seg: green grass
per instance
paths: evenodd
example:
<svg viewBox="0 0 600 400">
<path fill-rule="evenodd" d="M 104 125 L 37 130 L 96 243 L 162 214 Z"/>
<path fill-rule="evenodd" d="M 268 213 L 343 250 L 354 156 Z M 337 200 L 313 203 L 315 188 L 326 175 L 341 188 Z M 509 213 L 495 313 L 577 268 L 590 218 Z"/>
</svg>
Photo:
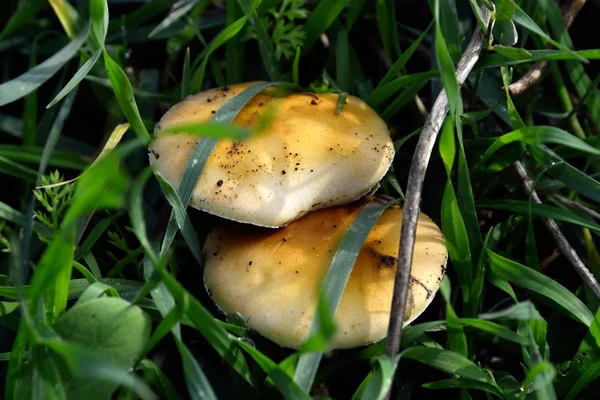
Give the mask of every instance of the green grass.
<svg viewBox="0 0 600 400">
<path fill-rule="evenodd" d="M 600 102 L 597 39 L 591 34 L 600 15 L 600 4 L 591 0 L 568 32 L 555 1 L 496 0 L 494 38 L 462 89 L 457 86 L 454 69 L 482 15 L 477 7 L 490 1 L 432 0 L 427 2 L 262 0 L 189 1 L 172 8 L 173 0 L 82 0 L 78 1 L 6 0 L 0 33 L 1 78 L 0 91 L 0 175 L 6 182 L 0 209 L 0 398 L 109 399 L 203 399 L 324 398 L 383 399 L 392 388 L 392 399 L 443 397 L 473 399 L 487 398 L 594 399 L 600 395 L 600 303 L 584 285 L 544 227 L 542 218 L 553 218 L 594 276 L 600 279 L 600 221 L 551 198 L 556 193 L 599 212 Z M 188 207 L 192 189 L 220 137 L 242 138 L 253 132 L 230 125 L 246 103 L 262 90 L 275 85 L 294 91 L 331 91 L 339 93 L 338 115 L 348 94 L 361 97 L 389 124 L 397 151 L 395 163 L 376 193 L 388 196 L 365 207 L 345 235 L 323 285 L 308 340 L 299 351 L 283 349 L 247 329 L 243 315 L 223 317 L 206 294 L 201 279 L 202 241 L 211 219 Z M 400 354 L 385 356 L 383 341 L 356 350 L 331 351 L 328 344 L 336 327 L 332 320 L 352 266 L 368 232 L 386 207 L 403 199 L 413 147 L 440 88 L 447 90 L 450 109 L 428 169 L 422 208 L 443 230 L 451 259 L 440 293 L 422 316 L 404 329 Z M 199 137 L 178 190 L 148 168 L 146 150 L 154 126 L 169 106 L 202 89 L 262 79 L 217 110 L 211 123 L 173 127 L 173 131 L 195 132 Z M 543 80 L 520 97 L 505 95 L 506 89 L 539 60 L 552 63 Z M 534 204 L 509 166 L 520 159 L 533 181 L 544 204 Z M 78 177 L 76 181 L 54 188 L 35 188 Z"/>
</svg>

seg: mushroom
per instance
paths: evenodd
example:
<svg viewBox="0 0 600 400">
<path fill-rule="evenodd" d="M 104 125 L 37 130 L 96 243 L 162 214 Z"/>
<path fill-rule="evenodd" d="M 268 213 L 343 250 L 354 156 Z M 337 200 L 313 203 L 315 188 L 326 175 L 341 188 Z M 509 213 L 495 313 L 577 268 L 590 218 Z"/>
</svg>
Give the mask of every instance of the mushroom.
<svg viewBox="0 0 600 400">
<path fill-rule="evenodd" d="M 191 206 L 231 220 L 268 227 L 282 227 L 312 211 L 351 202 L 363 196 L 384 176 L 394 158 L 394 148 L 387 125 L 368 105 L 358 98 L 349 95 L 341 113 L 336 115 L 339 94 L 288 93 L 273 87 L 263 91 L 250 100 L 233 121 L 233 125 L 252 129 L 266 115 L 274 114 L 265 131 L 242 140 L 221 139 L 210 156 L 194 189 L 190 202 Z M 168 130 L 178 125 L 209 121 L 214 113 L 228 100 L 255 83 L 245 83 L 205 91 L 187 98 L 170 109 L 156 126 L 155 138 L 149 147 L 150 162 L 160 174 L 177 188 L 182 178 L 185 167 L 195 145 L 197 135 L 184 133 L 166 134 Z"/>
<path fill-rule="evenodd" d="M 320 286 L 326 275 L 333 257 L 346 232 L 368 198 L 350 204 L 316 211 L 280 229 L 274 230 L 224 221 L 217 223 L 207 237 L 204 250 L 205 258 L 204 280 L 207 292 L 225 314 L 239 312 L 246 318 L 248 327 L 284 347 L 299 348 L 307 337 L 318 299 Z M 400 228 L 404 209 L 394 205 L 382 214 L 363 244 L 334 317 L 337 329 L 331 344 L 333 348 L 350 348 L 369 344 L 384 338 L 387 332 L 397 261 Z M 447 251 L 442 233 L 430 218 L 421 212 L 419 216 L 405 323 L 410 323 L 422 313 L 431 302 L 442 280 L 447 260 Z"/>
</svg>

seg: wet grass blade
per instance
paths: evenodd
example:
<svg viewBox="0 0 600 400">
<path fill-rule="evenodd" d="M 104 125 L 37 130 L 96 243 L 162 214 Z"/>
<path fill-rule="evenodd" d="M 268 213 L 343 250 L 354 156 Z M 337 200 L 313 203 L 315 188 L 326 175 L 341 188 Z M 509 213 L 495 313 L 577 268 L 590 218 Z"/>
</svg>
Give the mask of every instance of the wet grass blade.
<svg viewBox="0 0 600 400">
<path fill-rule="evenodd" d="M 348 230 L 333 258 L 327 274 L 322 284 L 319 302 L 325 301 L 328 306 L 330 315 L 334 315 L 353 267 L 364 241 L 382 213 L 397 200 L 385 201 L 378 199 L 366 204 Z M 295 373 L 295 381 L 305 390 L 310 390 L 322 356 L 320 352 L 301 354 Z M 315 313 L 309 331 L 308 338 L 319 332 L 320 326 L 317 313 Z"/>
<path fill-rule="evenodd" d="M 487 253 L 492 271 L 502 277 L 518 285 L 533 291 L 539 294 L 560 308 L 564 310 L 576 320 L 589 327 L 595 317 L 586 306 L 573 294 L 564 287 L 552 279 L 542 274 L 516 262 L 501 256 L 488 249 Z"/>
<path fill-rule="evenodd" d="M 90 29 L 90 25 L 88 23 L 71 42 L 45 61 L 21 75 L 11 80 L 0 85 L 0 106 L 11 103 L 25 96 L 35 90 L 49 79 L 67 62 L 74 56 L 87 39 Z"/>
</svg>

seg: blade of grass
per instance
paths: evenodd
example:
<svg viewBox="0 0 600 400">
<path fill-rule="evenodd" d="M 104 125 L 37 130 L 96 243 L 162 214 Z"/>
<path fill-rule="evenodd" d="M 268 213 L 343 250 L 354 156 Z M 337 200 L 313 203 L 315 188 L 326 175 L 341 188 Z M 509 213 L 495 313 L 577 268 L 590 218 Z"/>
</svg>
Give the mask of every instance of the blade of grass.
<svg viewBox="0 0 600 400">
<path fill-rule="evenodd" d="M 556 127 L 548 126 L 534 126 L 530 127 L 523 127 L 503 135 L 494 141 L 481 158 L 480 163 L 482 165 L 495 153 L 504 146 L 516 142 L 521 142 L 536 146 L 540 144 L 557 144 L 571 148 L 582 152 L 588 154 L 597 156 L 600 155 L 600 150 L 590 145 L 584 141 L 574 136 L 568 132 Z"/>
<path fill-rule="evenodd" d="M 94 66 L 98 59 L 102 51 L 99 47 L 92 55 L 81 67 L 66 85 L 46 107 L 47 109 L 51 107 L 57 103 L 80 83 L 87 75 Z"/>
<path fill-rule="evenodd" d="M 372 361 L 373 366 L 373 370 L 368 383 L 364 389 L 360 398 L 362 400 L 383 400 L 388 392 L 392 384 L 394 376 L 400 357 L 399 355 L 392 358 L 383 355 L 376 358 Z"/>
<path fill-rule="evenodd" d="M 491 270 L 502 277 L 516 284 L 533 291 L 539 294 L 565 311 L 576 320 L 589 327 L 594 318 L 589 309 L 574 295 L 560 284 L 536 271 L 488 250 L 487 253 L 490 264 Z"/>
<path fill-rule="evenodd" d="M 149 33 L 148 38 L 152 38 L 158 35 L 163 31 L 168 28 L 174 23 L 183 17 L 193 9 L 201 0 L 190 0 L 188 1 L 174 4 L 170 12 L 167 17 L 163 20 Z"/>
<path fill-rule="evenodd" d="M 369 99 L 378 97 L 374 95 L 378 89 L 393 79 L 405 66 L 408 61 L 420 45 L 424 38 L 426 37 L 434 23 L 433 20 L 425 30 L 397 60 L 389 69 L 379 83 L 371 95 L 367 100 L 367 103 L 370 103 Z"/>
<path fill-rule="evenodd" d="M 326 301 L 331 315 L 334 316 L 353 266 L 364 241 L 382 213 L 397 200 L 385 202 L 379 198 L 365 205 L 348 230 L 333 258 L 327 274 L 322 284 L 319 302 Z M 316 374 L 322 356 L 321 352 L 301 354 L 295 373 L 295 381 L 305 390 L 310 390 Z M 309 338 L 317 333 L 320 327 L 316 312 L 309 329 Z"/>
<path fill-rule="evenodd" d="M 529 152 L 541 167 L 548 169 L 547 173 L 584 196 L 597 202 L 600 202 L 600 183 L 588 175 L 567 163 L 543 145 L 528 147 Z"/>
<path fill-rule="evenodd" d="M 181 86 L 181 101 L 187 97 L 191 94 L 190 88 L 191 82 L 191 77 L 190 54 L 190 50 L 188 46 L 185 54 L 183 70 Z"/>
<path fill-rule="evenodd" d="M 206 66 L 210 55 L 218 48 L 237 35 L 242 29 L 248 20 L 250 15 L 260 4 L 262 0 L 252 0 L 249 10 L 249 13 L 243 16 L 228 26 L 216 36 L 214 40 L 211 42 L 199 67 L 193 75 L 191 87 L 193 92 L 198 92 L 202 87 Z"/>
<path fill-rule="evenodd" d="M 177 193 L 178 193 L 182 205 L 186 207 L 189 203 L 193 190 L 202 172 L 204 166 L 216 144 L 219 139 L 212 137 L 200 137 L 197 141 L 194 149 L 187 162 L 183 176 Z M 244 91 L 226 102 L 214 115 L 211 123 L 220 124 L 227 124 L 232 122 L 240 111 L 249 100 L 261 91 L 269 87 L 278 84 L 274 82 L 268 82 L 264 83 L 259 83 L 248 88 Z M 164 255 L 169 248 L 175 236 L 177 228 L 175 217 L 175 212 L 173 210 L 161 248 L 161 254 Z"/>
<path fill-rule="evenodd" d="M 556 220 L 571 223 L 591 229 L 600 233 L 600 225 L 595 222 L 587 216 L 575 210 L 568 210 L 550 205 L 531 203 L 531 211 L 532 215 Z M 507 199 L 505 200 L 480 200 L 476 203 L 479 208 L 485 208 L 509 211 L 520 214 L 527 215 L 530 210 L 528 201 Z"/>
<path fill-rule="evenodd" d="M 90 29 L 89 22 L 77 35 L 71 42 L 45 61 L 21 75 L 7 82 L 0 84 L 0 106 L 11 103 L 25 96 L 35 90 L 49 79 L 68 61 L 75 55 L 87 39 Z"/>
<path fill-rule="evenodd" d="M 430 78 L 439 76 L 439 72 L 435 71 L 427 71 L 429 72 L 416 73 L 399 77 L 380 86 L 366 99 L 367 103 L 373 107 L 379 106 L 392 96 L 398 93 L 400 90 L 409 85 L 420 83 L 424 84 L 428 82 Z"/>
<path fill-rule="evenodd" d="M 256 9 L 250 11 L 250 0 L 237 0 L 243 12 L 247 15 L 249 15 L 249 22 L 253 27 L 256 34 L 260 53 L 263 65 L 271 81 L 279 81 L 283 79 L 275 53 L 272 40 L 269 36 L 263 22 L 259 17 Z"/>
<path fill-rule="evenodd" d="M 465 357 L 468 357 L 467 340 L 464 330 L 461 323 L 450 302 L 450 298 L 451 286 L 448 278 L 446 275 L 440 286 L 440 291 L 446 303 L 446 319 L 448 343 L 449 350 L 451 350 Z"/>
<path fill-rule="evenodd" d="M 518 5 L 515 5 L 515 12 L 513 16 L 513 21 L 518 24 L 530 31 L 536 34 L 553 45 L 561 50 L 568 52 L 581 62 L 588 63 L 588 61 L 567 47 L 560 43 L 554 40 L 541 29 Z"/>
<path fill-rule="evenodd" d="M 24 0 L 18 2 L 17 8 L 10 18 L 0 33 L 0 40 L 1 40 L 12 34 L 16 30 L 31 20 L 46 4 L 46 0 Z"/>
<path fill-rule="evenodd" d="M 304 56 L 313 46 L 318 39 L 338 17 L 345 7 L 347 2 L 346 0 L 321 0 L 318 4 L 309 17 L 304 26 L 306 37 L 304 41 L 304 46 L 302 50 L 302 56 Z"/>
<path fill-rule="evenodd" d="M 385 53 L 390 61 L 401 55 L 400 42 L 398 36 L 398 30 L 396 18 L 396 10 L 393 0 L 377 0 L 375 4 L 375 10 L 376 18 Z"/>
<path fill-rule="evenodd" d="M 120 107 L 132 128 L 146 146 L 150 140 L 150 136 L 143 122 L 136 103 L 132 86 L 126 74 L 116 62 L 104 50 L 104 58 L 106 70 L 116 97 Z"/>
<path fill-rule="evenodd" d="M 284 371 L 274 362 L 269 358 L 261 353 L 256 349 L 246 343 L 242 340 L 238 340 L 237 343 L 240 347 L 252 357 L 260 367 L 273 381 L 284 399 L 293 400 L 291 399 L 306 400 L 311 399 L 311 396 L 307 393 Z"/>
</svg>

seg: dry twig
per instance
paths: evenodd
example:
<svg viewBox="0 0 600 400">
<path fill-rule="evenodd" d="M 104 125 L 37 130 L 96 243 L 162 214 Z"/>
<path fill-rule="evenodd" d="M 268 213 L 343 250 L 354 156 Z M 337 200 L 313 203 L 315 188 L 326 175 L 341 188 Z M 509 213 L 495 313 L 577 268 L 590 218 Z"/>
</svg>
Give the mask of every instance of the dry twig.
<svg viewBox="0 0 600 400">
<path fill-rule="evenodd" d="M 444 119 L 449 109 L 447 93 L 442 90 L 435 102 L 421 132 L 412 162 L 408 180 L 401 233 L 396 276 L 392 304 L 388 333 L 385 350 L 387 355 L 392 356 L 398 353 L 401 341 L 401 335 L 404 319 L 415 238 L 423 184 L 427 167 L 434 144 Z M 457 65 L 456 76 L 458 83 L 462 85 L 478 60 L 482 51 L 486 45 L 486 35 L 478 25 L 465 52 Z M 490 11 L 482 6 L 484 21 L 488 24 L 490 17 Z"/>
<path fill-rule="evenodd" d="M 520 95 L 540 80 L 544 71 L 550 63 L 547 61 L 542 61 L 533 65 L 529 71 L 520 79 L 509 86 L 509 91 L 512 96 L 516 96 Z M 585 4 L 587 0 L 573 0 L 563 16 L 566 28 L 568 30 L 575 18 Z M 550 45 L 545 48 L 550 49 Z"/>
<path fill-rule="evenodd" d="M 544 218 L 543 220 L 546 227 L 552 236 L 561 252 L 572 265 L 583 281 L 597 298 L 600 299 L 600 286 L 596 280 L 574 250 L 570 245 L 554 220 Z M 521 180 L 522 189 L 527 195 L 531 194 L 533 201 L 538 204 L 542 203 L 537 193 L 534 189 L 531 181 L 525 169 L 520 161 L 516 161 L 513 165 L 517 173 Z"/>
<path fill-rule="evenodd" d="M 551 194 L 550 196 L 563 204 L 575 209 L 597 220 L 600 220 L 600 213 L 574 201 L 568 199 L 564 197 L 557 194 Z"/>
</svg>

